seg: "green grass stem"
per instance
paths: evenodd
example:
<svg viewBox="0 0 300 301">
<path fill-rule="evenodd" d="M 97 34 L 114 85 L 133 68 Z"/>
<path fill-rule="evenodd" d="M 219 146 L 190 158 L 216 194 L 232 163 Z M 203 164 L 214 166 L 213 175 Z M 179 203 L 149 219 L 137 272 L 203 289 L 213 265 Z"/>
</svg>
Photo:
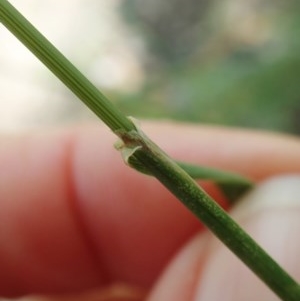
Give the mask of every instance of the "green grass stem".
<svg viewBox="0 0 300 301">
<path fill-rule="evenodd" d="M 219 238 L 284 301 L 300 301 L 300 286 L 247 234 L 229 216 L 221 207 L 205 193 L 189 175 L 152 142 L 127 118 L 112 104 L 42 35 L 6 0 L 0 0 L 0 21 L 67 86 L 97 115 L 123 140 L 122 150 L 129 150 L 129 157 L 134 156 L 135 160 L 146 169 L 148 173 L 153 175 L 175 195 Z"/>
</svg>

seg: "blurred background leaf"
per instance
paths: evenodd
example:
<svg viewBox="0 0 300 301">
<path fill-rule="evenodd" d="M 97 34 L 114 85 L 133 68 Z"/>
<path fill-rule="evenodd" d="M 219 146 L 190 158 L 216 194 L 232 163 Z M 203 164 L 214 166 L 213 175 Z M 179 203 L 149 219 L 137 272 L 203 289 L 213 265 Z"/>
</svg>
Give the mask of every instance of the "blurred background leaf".
<svg viewBox="0 0 300 301">
<path fill-rule="evenodd" d="M 300 20 L 299 1 L 260 1 L 246 0 L 242 1 L 228 0 L 223 2 L 202 0 L 171 0 L 165 1 L 131 0 L 123 2 L 121 12 L 123 16 L 131 25 L 147 42 L 149 56 L 145 57 L 143 64 L 147 75 L 147 80 L 142 88 L 136 93 L 123 97 L 119 95 L 121 105 L 127 113 L 147 117 L 169 117 L 181 120 L 272 129 L 300 133 L 300 54 Z"/>
<path fill-rule="evenodd" d="M 127 114 L 142 118 L 169 118 L 185 121 L 276 130 L 300 134 L 300 2 L 293 0 L 226 0 L 222 1 L 194 0 L 76 0 L 64 0 L 60 2 L 31 0 L 15 0 L 17 7 L 52 41 L 111 99 Z M 80 103 L 40 65 L 1 27 L 0 37 L 0 127 L 12 128 L 16 126 L 67 123 L 93 119 L 92 114 Z M 31 107 L 31 113 L 27 117 L 25 113 Z M 29 63 L 36 67 L 28 70 Z"/>
</svg>

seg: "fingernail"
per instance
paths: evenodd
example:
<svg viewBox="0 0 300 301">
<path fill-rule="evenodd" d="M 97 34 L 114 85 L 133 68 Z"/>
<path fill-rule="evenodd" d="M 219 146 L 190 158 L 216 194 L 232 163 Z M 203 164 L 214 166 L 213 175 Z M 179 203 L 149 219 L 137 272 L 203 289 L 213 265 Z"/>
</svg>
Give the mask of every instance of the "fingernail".
<svg viewBox="0 0 300 301">
<path fill-rule="evenodd" d="M 300 263 L 299 259 L 300 245 L 299 237 L 300 225 L 300 175 L 289 175 L 274 178 L 261 183 L 243 198 L 232 211 L 232 216 L 278 263 L 284 267 L 289 274 L 293 276 L 296 280 L 300 281 Z M 208 300 L 213 301 L 232 301 L 239 300 L 248 301 L 253 300 L 276 301 L 280 300 L 268 287 L 233 254 L 221 243 L 214 238 L 211 241 L 211 251 L 207 263 L 202 271 L 198 284 L 194 301 Z"/>
</svg>

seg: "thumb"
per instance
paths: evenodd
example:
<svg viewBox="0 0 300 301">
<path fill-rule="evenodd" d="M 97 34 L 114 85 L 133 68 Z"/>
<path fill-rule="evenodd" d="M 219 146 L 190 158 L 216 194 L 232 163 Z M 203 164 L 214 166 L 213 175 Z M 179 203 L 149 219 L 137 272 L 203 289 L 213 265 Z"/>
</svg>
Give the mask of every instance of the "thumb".
<svg viewBox="0 0 300 301">
<path fill-rule="evenodd" d="M 171 263 L 150 296 L 149 300 L 181 300 L 184 295 L 185 300 L 202 301 L 207 300 L 214 301 L 233 301 L 237 300 L 250 301 L 254 300 L 275 301 L 280 299 L 229 250 L 216 238 L 211 234 L 197 236 L 187 245 L 180 252 Z M 293 175 L 273 178 L 258 185 L 255 189 L 242 199 L 232 211 L 233 218 L 296 280 L 300 281 L 300 263 L 298 256 L 300 249 L 299 233 L 300 227 L 300 175 Z"/>
<path fill-rule="evenodd" d="M 300 280 L 300 263 L 298 259 L 300 248 L 299 234 L 300 224 L 300 176 L 293 176 L 277 177 L 263 183 L 244 198 L 232 212 L 233 217 L 266 251 L 296 279 Z M 255 300 L 275 301 L 280 299 L 273 294 L 259 279 L 226 248 L 219 242 L 214 241 L 212 248 L 212 252 L 203 271 L 203 275 L 198 284 L 198 289 L 195 300 L 232 300 L 242 300 L 246 301 Z"/>
</svg>

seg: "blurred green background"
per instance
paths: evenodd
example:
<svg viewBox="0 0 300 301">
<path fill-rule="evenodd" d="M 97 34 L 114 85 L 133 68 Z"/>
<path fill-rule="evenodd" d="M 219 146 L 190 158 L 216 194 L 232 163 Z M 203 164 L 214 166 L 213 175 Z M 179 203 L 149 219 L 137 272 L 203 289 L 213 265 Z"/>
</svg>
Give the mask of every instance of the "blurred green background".
<svg viewBox="0 0 300 301">
<path fill-rule="evenodd" d="M 146 42 L 148 55 L 143 58 L 143 66 L 146 71 L 147 78 L 140 90 L 133 93 L 112 93 L 119 105 L 127 114 L 143 117 L 170 118 L 195 122 L 229 125 L 276 130 L 300 134 L 300 1 L 260 1 L 246 0 L 242 1 L 174 0 L 163 1 L 129 0 L 122 2 L 119 13 L 130 24 L 130 28 L 142 37 Z"/>
<path fill-rule="evenodd" d="M 184 121 L 265 129 L 300 134 L 300 1 L 288 0 L 225 0 L 221 1 L 207 0 L 109 0 L 64 0 L 57 2 L 49 0 L 14 0 L 16 7 L 70 59 L 111 100 L 115 102 L 126 114 L 141 118 L 174 119 Z M 73 95 L 2 26 L 0 32 L 0 129 L 7 130 L 90 121 L 98 119 Z"/>
</svg>

